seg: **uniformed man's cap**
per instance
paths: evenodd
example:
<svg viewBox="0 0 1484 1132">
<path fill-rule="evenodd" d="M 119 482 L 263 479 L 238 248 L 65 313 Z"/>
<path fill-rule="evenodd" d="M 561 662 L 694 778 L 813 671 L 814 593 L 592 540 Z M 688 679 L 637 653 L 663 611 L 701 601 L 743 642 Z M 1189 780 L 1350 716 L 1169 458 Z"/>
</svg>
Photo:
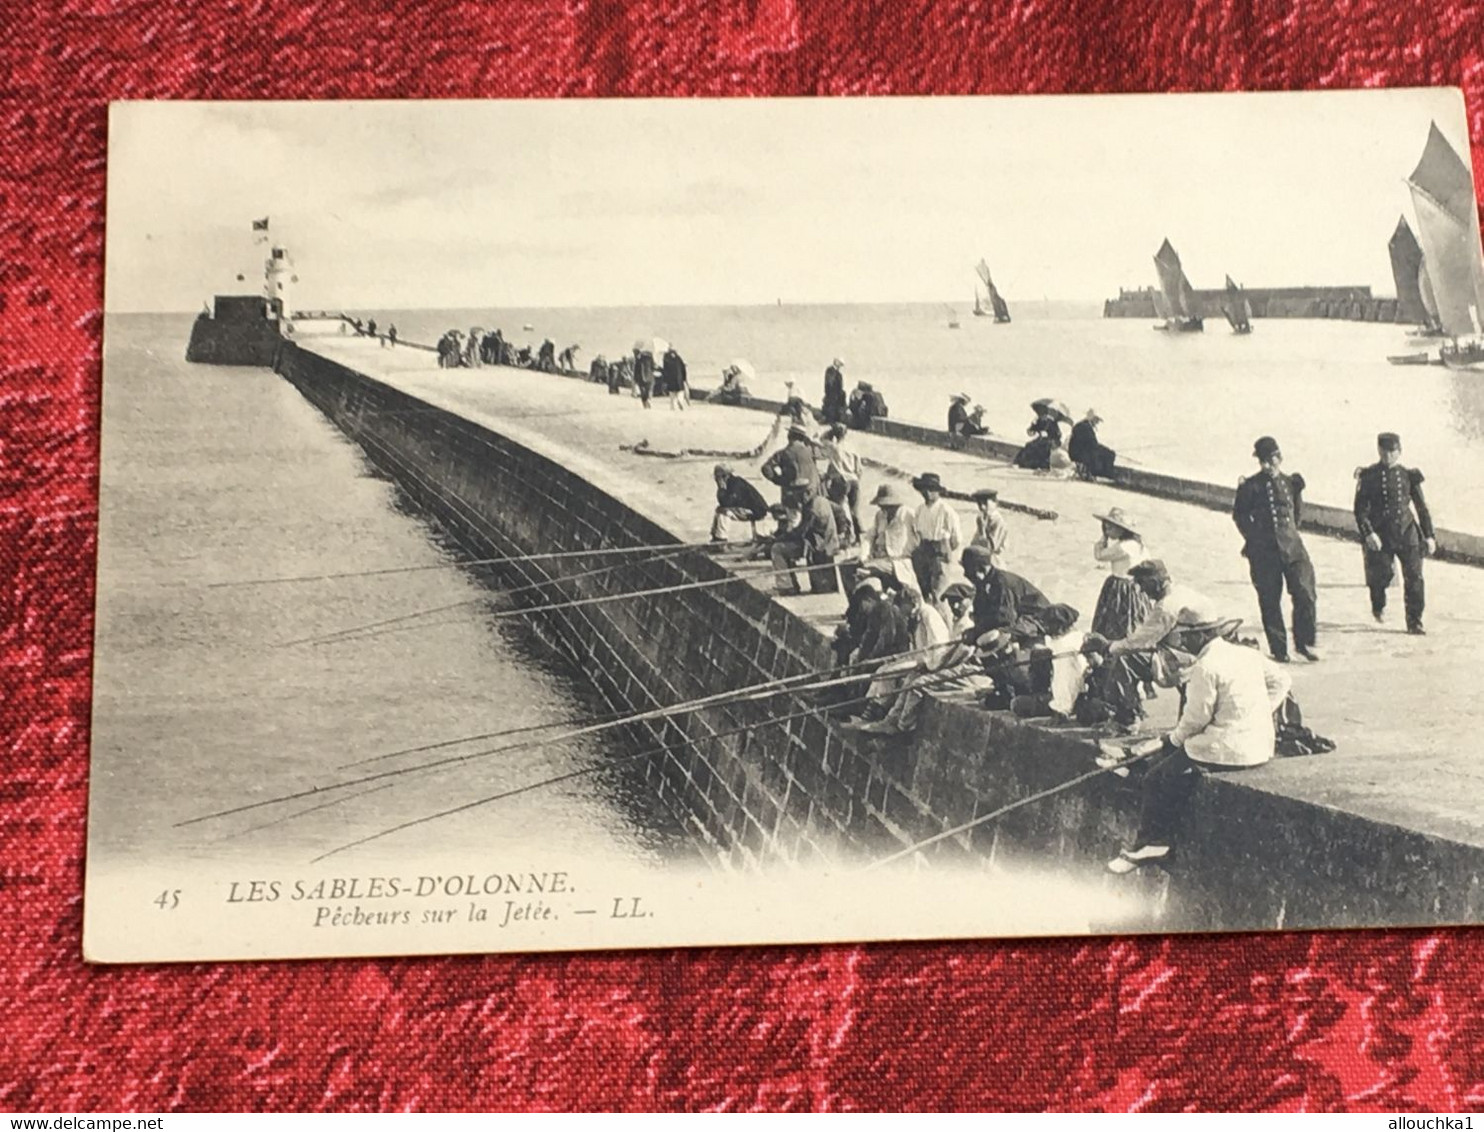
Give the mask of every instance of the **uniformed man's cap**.
<svg viewBox="0 0 1484 1132">
<path fill-rule="evenodd" d="M 1262 436 L 1254 443 L 1253 455 L 1260 460 L 1266 459 L 1280 452 L 1280 447 L 1276 439 L 1270 436 Z"/>
<path fill-rule="evenodd" d="M 972 499 L 976 502 L 980 502 L 992 500 L 997 500 L 999 496 L 998 490 L 994 488 L 979 488 L 972 493 Z"/>
<path fill-rule="evenodd" d="M 1390 451 L 1396 451 L 1401 449 L 1401 441 L 1399 435 L 1393 432 L 1383 432 L 1378 434 L 1377 441 L 1378 447 L 1383 450 Z"/>
</svg>

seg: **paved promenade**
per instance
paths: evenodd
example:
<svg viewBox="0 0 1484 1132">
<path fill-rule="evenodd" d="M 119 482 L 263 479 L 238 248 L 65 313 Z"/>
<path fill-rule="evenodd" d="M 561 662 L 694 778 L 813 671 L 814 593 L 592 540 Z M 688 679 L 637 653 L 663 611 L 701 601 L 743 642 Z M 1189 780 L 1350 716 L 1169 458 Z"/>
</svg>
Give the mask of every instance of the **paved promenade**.
<svg viewBox="0 0 1484 1132">
<path fill-rule="evenodd" d="M 1393 592 L 1385 626 L 1370 618 L 1358 544 L 1311 534 L 1305 537 L 1319 580 L 1319 664 L 1295 660 L 1289 669 L 1308 724 L 1339 744 L 1336 753 L 1312 758 L 1282 760 L 1239 777 L 1245 785 L 1474 845 L 1484 845 L 1484 770 L 1478 750 L 1484 707 L 1479 698 L 1479 643 L 1484 637 L 1484 569 L 1439 562 L 1427 563 L 1427 637 L 1404 633 L 1399 587 Z M 621 450 L 644 439 L 658 449 L 751 450 L 768 433 L 771 418 L 757 411 L 701 404 L 677 413 L 661 398 L 647 411 L 627 392 L 614 397 L 599 385 L 503 367 L 439 370 L 434 355 L 421 350 L 380 348 L 367 339 L 306 335 L 299 344 L 493 429 L 566 465 L 688 542 L 706 539 L 714 503 L 713 458 L 661 459 Z M 1203 591 L 1245 622 L 1245 631 L 1261 636 L 1256 602 L 1231 517 L 1194 506 L 1140 496 L 1108 486 L 1050 478 L 989 460 L 872 436 L 855 435 L 856 449 L 870 460 L 914 472 L 937 471 L 954 491 L 993 485 L 1008 500 L 1056 511 L 1055 522 L 1007 512 L 1011 532 L 1006 563 L 1049 595 L 1082 611 L 1085 628 L 1106 573 L 1091 557 L 1100 526 L 1092 514 L 1117 504 L 1138 519 L 1150 556 L 1164 559 L 1176 579 Z M 843 612 L 843 594 L 785 599 L 827 632 Z M 757 474 L 764 455 L 753 462 L 732 461 L 772 499 L 777 492 Z M 862 492 L 867 501 L 887 473 L 868 467 Z M 1173 695 L 1156 702 L 1153 720 L 1171 722 Z M 959 504 L 966 537 L 973 531 L 973 507 Z"/>
</svg>

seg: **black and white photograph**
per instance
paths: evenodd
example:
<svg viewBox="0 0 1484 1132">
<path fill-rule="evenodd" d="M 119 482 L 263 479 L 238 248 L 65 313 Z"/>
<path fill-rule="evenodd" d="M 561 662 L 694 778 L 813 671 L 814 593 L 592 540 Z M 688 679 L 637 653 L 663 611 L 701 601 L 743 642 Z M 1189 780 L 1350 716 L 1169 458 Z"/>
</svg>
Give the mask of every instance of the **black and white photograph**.
<svg viewBox="0 0 1484 1132">
<path fill-rule="evenodd" d="M 1028 97 L 112 104 L 109 128 L 99 536 L 84 954 L 106 963 L 1472 924 L 1484 921 L 1484 796 L 1477 644 L 1484 619 L 1484 268 L 1463 98 L 1456 88 L 1295 93 Z"/>
</svg>

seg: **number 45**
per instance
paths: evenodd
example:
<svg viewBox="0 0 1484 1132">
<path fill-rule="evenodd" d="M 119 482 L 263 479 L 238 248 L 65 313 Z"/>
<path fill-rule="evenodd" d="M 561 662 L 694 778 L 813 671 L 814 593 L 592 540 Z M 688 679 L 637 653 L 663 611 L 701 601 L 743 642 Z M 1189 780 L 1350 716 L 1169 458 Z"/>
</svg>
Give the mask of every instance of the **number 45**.
<svg viewBox="0 0 1484 1132">
<path fill-rule="evenodd" d="M 165 890 L 152 902 L 162 910 L 172 910 L 178 907 L 180 902 L 180 889 Z"/>
</svg>

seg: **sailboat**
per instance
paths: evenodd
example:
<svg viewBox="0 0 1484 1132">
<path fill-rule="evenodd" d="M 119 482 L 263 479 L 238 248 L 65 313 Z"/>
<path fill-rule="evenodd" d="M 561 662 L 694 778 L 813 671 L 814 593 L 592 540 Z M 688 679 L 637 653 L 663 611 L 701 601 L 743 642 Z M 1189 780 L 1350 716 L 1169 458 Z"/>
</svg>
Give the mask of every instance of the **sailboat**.
<svg viewBox="0 0 1484 1132">
<path fill-rule="evenodd" d="M 1221 307 L 1223 313 L 1231 326 L 1234 333 L 1241 334 L 1249 334 L 1252 330 L 1251 320 L 1252 316 L 1252 309 L 1243 289 L 1238 286 L 1228 274 L 1225 279 L 1226 295 Z"/>
<path fill-rule="evenodd" d="M 973 315 L 976 317 L 986 317 L 991 313 L 989 309 L 981 303 L 979 290 L 976 285 L 974 292 L 974 300 Z"/>
<path fill-rule="evenodd" d="M 960 323 L 956 311 L 952 308 L 945 305 L 944 307 L 947 317 L 947 325 L 949 329 L 956 329 L 960 328 Z"/>
<path fill-rule="evenodd" d="M 976 272 L 984 283 L 987 290 L 995 323 L 1007 323 L 1011 322 L 1010 312 L 1007 304 L 993 283 L 990 271 L 985 261 L 982 258 L 976 266 Z M 976 290 L 976 309 L 977 307 L 977 288 Z M 977 308 L 975 313 L 980 313 Z"/>
<path fill-rule="evenodd" d="M 1440 361 L 1449 368 L 1484 371 L 1484 271 L 1480 256 L 1480 231 L 1470 170 L 1433 122 L 1421 159 L 1407 181 L 1417 214 L 1418 235 L 1440 327 L 1450 341 L 1441 348 Z M 1425 306 L 1428 295 L 1418 287 Z"/>
<path fill-rule="evenodd" d="M 1204 329 L 1203 317 L 1198 313 L 1194 290 L 1184 272 L 1178 255 L 1166 237 L 1154 258 L 1161 288 L 1156 294 L 1156 312 L 1165 321 L 1155 329 L 1173 332 L 1198 332 Z"/>
</svg>

